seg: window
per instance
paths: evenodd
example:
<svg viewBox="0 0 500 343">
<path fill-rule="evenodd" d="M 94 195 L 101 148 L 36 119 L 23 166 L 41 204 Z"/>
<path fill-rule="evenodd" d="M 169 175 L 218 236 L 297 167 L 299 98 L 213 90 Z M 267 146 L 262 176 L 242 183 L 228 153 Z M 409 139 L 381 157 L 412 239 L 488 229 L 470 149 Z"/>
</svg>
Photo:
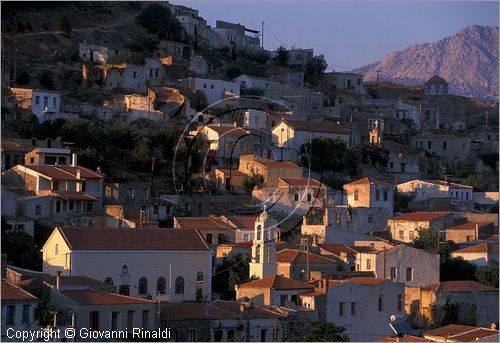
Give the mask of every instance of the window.
<svg viewBox="0 0 500 343">
<path fill-rule="evenodd" d="M 69 210 L 69 211 L 73 211 L 74 209 L 74 201 L 72 200 L 70 200 L 68 204 Z"/>
<path fill-rule="evenodd" d="M 431 149 L 432 147 L 432 143 L 433 142 L 429 141 L 427 143 L 427 149 Z"/>
<path fill-rule="evenodd" d="M 180 276 L 176 278 L 175 285 L 175 293 L 178 294 L 184 294 L 184 281 L 183 277 Z"/>
<path fill-rule="evenodd" d="M 340 302 L 339 305 L 339 316 L 343 316 L 344 314 L 344 302 Z"/>
<path fill-rule="evenodd" d="M 404 240 L 405 236 L 404 238 L 405 234 L 404 236 L 404 230 L 399 230 L 399 238 L 400 240 Z"/>
<path fill-rule="evenodd" d="M 203 273 L 204 272 L 199 271 L 197 274 L 197 282 L 202 282 L 204 278 Z"/>
<path fill-rule="evenodd" d="M 131 331 L 134 326 L 133 324 L 134 320 L 134 311 L 127 311 L 127 328 Z"/>
<path fill-rule="evenodd" d="M 233 330 L 228 330 L 227 335 L 228 342 L 229 341 L 234 341 L 235 333 L 235 331 Z"/>
<path fill-rule="evenodd" d="M 409 231 L 409 240 L 413 241 L 415 238 L 415 234 L 413 230 L 411 231 Z"/>
<path fill-rule="evenodd" d="M 298 202 L 297 201 L 299 200 L 299 196 L 298 193 L 295 193 L 294 196 L 294 201 Z"/>
<path fill-rule="evenodd" d="M 44 108 L 48 107 L 48 103 L 49 99 L 48 96 L 44 96 L 44 100 L 43 98 L 44 103 L 43 104 Z"/>
<path fill-rule="evenodd" d="M 469 193 L 467 192 L 465 193 L 466 197 L 466 200 L 469 200 Z"/>
<path fill-rule="evenodd" d="M 136 78 L 137 74 L 137 73 L 135 70 L 133 73 L 133 78 Z"/>
<path fill-rule="evenodd" d="M 30 311 L 30 305 L 28 304 L 24 304 L 22 308 L 22 324 L 27 324 L 29 323 Z"/>
<path fill-rule="evenodd" d="M 202 290 L 203 289 L 200 288 L 196 289 L 196 298 L 195 298 L 197 302 L 200 302 L 202 300 L 203 296 Z"/>
<path fill-rule="evenodd" d="M 212 83 L 210 86 L 210 89 L 214 89 L 214 85 Z"/>
<path fill-rule="evenodd" d="M 370 270 L 372 266 L 371 261 L 371 259 L 367 259 L 366 262 L 366 269 L 369 270 Z"/>
<path fill-rule="evenodd" d="M 153 75 L 153 68 L 150 68 L 149 71 L 149 76 L 152 77 Z"/>
<path fill-rule="evenodd" d="M 57 181 L 53 181 L 52 186 L 52 190 L 56 191 L 59 190 L 59 182 Z"/>
<path fill-rule="evenodd" d="M 186 341 L 189 342 L 195 342 L 196 340 L 196 331 L 193 329 L 188 329 L 186 332 Z"/>
<path fill-rule="evenodd" d="M 335 223 L 338 224 L 342 223 L 341 222 L 341 220 L 340 213 L 336 213 Z"/>
<path fill-rule="evenodd" d="M 384 191 L 383 193 L 383 197 L 384 201 L 388 201 L 388 191 Z"/>
<path fill-rule="evenodd" d="M 368 223 L 371 223 L 369 224 L 373 223 L 373 214 L 369 214 L 368 217 Z"/>
<path fill-rule="evenodd" d="M 143 195 L 146 200 L 149 196 L 149 189 L 145 188 L 143 190 Z"/>
<path fill-rule="evenodd" d="M 380 190 L 376 190 L 375 196 L 375 200 L 378 201 L 380 201 Z"/>
<path fill-rule="evenodd" d="M 409 267 L 406 270 L 406 281 L 410 282 L 413 281 L 413 268 Z"/>
<path fill-rule="evenodd" d="M 212 244 L 213 240 L 212 239 L 212 235 L 211 233 L 207 233 L 206 239 L 208 244 Z"/>
<path fill-rule="evenodd" d="M 118 330 L 118 316 L 119 312 L 112 312 L 111 317 L 111 330 L 114 331 Z"/>
<path fill-rule="evenodd" d="M 30 157 L 30 164 L 34 164 L 35 159 L 33 158 L 35 157 Z"/>
<path fill-rule="evenodd" d="M 139 279 L 138 288 L 138 294 L 141 295 L 147 295 L 148 291 L 148 284 L 147 279 L 146 277 L 142 277 Z"/>
<path fill-rule="evenodd" d="M 226 241 L 224 234 L 218 234 L 218 244 L 224 244 Z"/>
<path fill-rule="evenodd" d="M 91 311 L 89 314 L 89 322 L 90 330 L 95 330 L 95 331 L 99 330 L 99 311 Z"/>
<path fill-rule="evenodd" d="M 6 320 L 6 324 L 15 324 L 15 305 L 11 305 L 7 306 Z"/>
<path fill-rule="evenodd" d="M 261 235 L 262 227 L 263 226 L 259 225 L 257 227 L 257 235 L 256 239 L 259 240 L 261 240 Z"/>
<path fill-rule="evenodd" d="M 354 315 L 356 315 L 356 304 L 355 302 L 351 302 L 351 313 L 352 317 Z"/>
<path fill-rule="evenodd" d="M 215 342 L 219 342 L 222 341 L 223 333 L 223 331 L 221 330 L 215 330 L 214 333 L 214 340 Z"/>
<path fill-rule="evenodd" d="M 307 196 L 307 200 L 308 202 L 312 201 L 312 197 L 311 193 L 308 193 Z"/>
<path fill-rule="evenodd" d="M 163 295 L 166 294 L 166 279 L 162 276 L 157 279 L 157 285 L 156 290 L 157 294 Z"/>
<path fill-rule="evenodd" d="M 442 143 L 442 150 L 446 150 L 447 148 L 447 143 L 448 142 L 444 141 Z"/>
<path fill-rule="evenodd" d="M 207 88 L 207 84 L 203 84 L 203 88 Z"/>
<path fill-rule="evenodd" d="M 57 99 L 55 96 L 53 99 L 53 107 L 57 107 Z"/>
<path fill-rule="evenodd" d="M 266 336 L 267 330 L 265 329 L 261 329 L 261 335 L 260 339 L 261 337 L 260 341 L 262 342 L 266 342 Z"/>
<path fill-rule="evenodd" d="M 35 104 L 38 105 L 39 105 L 40 101 L 40 97 L 38 96 L 36 96 L 35 99 Z"/>
<path fill-rule="evenodd" d="M 35 208 L 35 215 L 41 215 L 41 205 L 36 205 Z"/>
<path fill-rule="evenodd" d="M 106 277 L 104 281 L 104 283 L 111 285 L 113 285 L 113 279 L 110 277 Z"/>
<path fill-rule="evenodd" d="M 143 329 L 147 329 L 149 325 L 149 310 L 143 310 L 142 313 L 142 327 Z"/>
<path fill-rule="evenodd" d="M 400 295 L 402 294 L 398 295 L 397 300 L 397 309 L 398 311 L 402 311 L 402 295 Z"/>
<path fill-rule="evenodd" d="M 129 199 L 134 199 L 135 195 L 135 193 L 134 189 L 130 188 L 127 190 L 127 194 L 126 198 Z"/>
<path fill-rule="evenodd" d="M 397 278 L 397 268 L 392 267 L 391 269 L 390 267 L 390 277 L 393 281 L 394 280 Z"/>
<path fill-rule="evenodd" d="M 354 190 L 354 200 L 357 201 L 359 200 L 359 192 L 356 188 L 356 190 Z"/>
<path fill-rule="evenodd" d="M 244 242 L 248 242 L 250 238 L 249 234 L 244 234 L 243 236 L 243 240 Z"/>
<path fill-rule="evenodd" d="M 378 311 L 383 311 L 383 295 L 379 295 L 378 300 Z"/>
<path fill-rule="evenodd" d="M 159 69 L 155 69 L 155 77 L 158 77 L 159 73 Z"/>
<path fill-rule="evenodd" d="M 54 254 L 57 255 L 59 254 L 59 246 L 56 242 L 54 249 Z"/>
</svg>

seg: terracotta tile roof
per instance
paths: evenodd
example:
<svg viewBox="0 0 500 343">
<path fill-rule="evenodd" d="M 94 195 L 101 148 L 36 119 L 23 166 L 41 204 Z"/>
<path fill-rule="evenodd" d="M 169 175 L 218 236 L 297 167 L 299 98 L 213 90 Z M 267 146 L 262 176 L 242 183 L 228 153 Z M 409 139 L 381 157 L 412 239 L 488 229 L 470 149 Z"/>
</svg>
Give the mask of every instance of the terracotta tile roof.
<svg viewBox="0 0 500 343">
<path fill-rule="evenodd" d="M 30 151 L 30 150 L 17 143 L 13 141 L 7 140 L 1 140 L 1 148 L 2 152 L 5 151 L 10 151 L 23 152 L 25 153 Z"/>
<path fill-rule="evenodd" d="M 72 290 L 60 291 L 63 295 L 81 305 L 109 305 L 142 304 L 155 304 L 154 301 L 141 298 L 137 298 L 123 295 L 90 289 L 85 289 L 83 290 Z"/>
<path fill-rule="evenodd" d="M 387 337 L 381 338 L 376 340 L 376 342 L 425 342 L 428 340 L 424 339 L 426 338 L 409 335 L 405 335 L 402 337 Z"/>
<path fill-rule="evenodd" d="M 273 311 L 269 308 L 264 306 L 258 306 L 254 305 L 243 312 L 240 312 L 240 303 L 236 301 L 227 301 L 217 300 L 210 303 L 190 303 L 188 302 L 172 304 L 163 304 L 161 310 L 161 319 L 166 319 L 175 321 L 198 320 L 224 320 L 239 319 L 243 318 L 248 319 L 258 319 L 279 318 L 283 316 Z"/>
<path fill-rule="evenodd" d="M 198 230 L 145 229 L 104 228 L 74 227 L 69 228 L 61 227 L 57 227 L 71 250 L 184 250 L 207 251 L 210 249 L 201 235 Z"/>
<path fill-rule="evenodd" d="M 486 328 L 481 327 L 464 325 L 450 324 L 445 326 L 434 329 L 423 333 L 424 337 L 442 338 L 444 342 L 444 340 L 459 342 L 472 342 L 478 339 L 493 336 L 498 335 L 498 330 L 494 330 Z"/>
<path fill-rule="evenodd" d="M 90 195 L 80 192 L 57 191 L 52 191 L 51 194 L 57 197 L 61 198 L 65 200 L 73 200 L 92 201 L 97 201 L 98 199 Z"/>
<path fill-rule="evenodd" d="M 221 219 L 217 217 L 211 216 L 206 217 L 175 217 L 176 220 L 181 229 L 188 229 L 211 230 L 215 229 L 220 230 L 236 230 L 233 226 L 225 222 Z"/>
<path fill-rule="evenodd" d="M 277 275 L 273 275 L 262 279 L 242 284 L 238 287 L 245 288 L 261 288 L 277 290 L 290 290 L 311 289 L 315 287 L 306 283 L 288 278 L 283 276 Z"/>
<path fill-rule="evenodd" d="M 379 185 L 390 185 L 390 184 L 384 181 L 373 178 L 365 177 L 358 180 L 345 184 L 344 187 L 346 186 L 357 185 L 368 185 L 372 184 Z"/>
<path fill-rule="evenodd" d="M 230 174 L 236 176 L 242 176 L 246 175 L 246 174 L 242 172 L 237 169 L 219 168 L 218 169 L 217 167 L 216 172 L 217 170 L 223 173 L 228 175 Z"/>
<path fill-rule="evenodd" d="M 483 229 L 488 228 L 493 225 L 493 223 L 487 222 L 469 222 L 446 228 L 446 230 L 475 230 L 477 224 L 479 230 Z"/>
<path fill-rule="evenodd" d="M 275 125 L 271 130 L 272 131 L 279 125 L 284 122 L 297 131 L 307 131 L 327 133 L 340 134 L 350 134 L 347 130 L 339 124 L 333 122 L 325 121 L 321 122 L 315 121 L 293 120 L 291 119 L 283 119 Z"/>
<path fill-rule="evenodd" d="M 346 245 L 342 244 L 318 244 L 318 248 L 319 246 L 320 248 L 336 255 L 340 255 L 342 253 L 354 253 L 354 255 L 357 251 Z"/>
<path fill-rule="evenodd" d="M 303 263 L 303 264 L 307 263 L 308 258 L 310 264 L 330 264 L 334 265 L 337 263 L 335 260 L 319 255 L 313 253 L 309 253 L 309 257 L 307 257 L 307 253 L 297 250 L 286 249 L 279 251 L 276 255 L 276 262 L 287 263 Z"/>
<path fill-rule="evenodd" d="M 423 289 L 430 290 L 436 292 L 465 292 L 488 291 L 498 291 L 498 289 L 493 287 L 476 282 L 467 280 L 468 281 L 446 281 L 428 285 L 421 288 Z"/>
<path fill-rule="evenodd" d="M 450 212 L 413 212 L 409 213 L 407 213 L 394 217 L 388 219 L 390 220 L 414 221 L 428 221 L 446 216 L 450 214 Z"/>
<path fill-rule="evenodd" d="M 36 297 L 30 293 L 24 290 L 20 287 L 13 284 L 5 280 L 2 280 L 1 287 L 1 298 L 2 302 L 5 301 L 37 301 Z"/>
<path fill-rule="evenodd" d="M 471 189 L 474 187 L 470 186 L 469 186 L 457 183 L 443 181 L 441 180 L 423 180 L 426 182 L 434 184 L 441 186 L 447 186 L 451 189 L 465 189 L 463 188 Z"/>
<path fill-rule="evenodd" d="M 60 288 L 69 287 L 79 286 L 89 288 L 112 288 L 114 287 L 98 280 L 83 276 L 60 276 Z M 56 285 L 56 276 L 49 276 L 46 281 L 49 285 L 54 286 Z"/>
<path fill-rule="evenodd" d="M 269 167 L 280 168 L 298 168 L 302 169 L 302 168 L 291 162 L 287 161 L 276 161 L 274 160 L 261 158 L 253 155 L 250 156 L 254 157 L 252 159 L 253 161 L 262 165 L 269 168 Z"/>
<path fill-rule="evenodd" d="M 281 179 L 280 177 L 280 179 L 289 185 L 296 186 L 302 186 L 317 187 L 322 185 L 318 180 L 314 179 Z"/>
<path fill-rule="evenodd" d="M 255 227 L 255 222 L 260 214 L 252 215 L 232 215 L 226 214 L 221 217 L 225 218 L 236 227 L 241 230 L 253 231 Z"/>
<path fill-rule="evenodd" d="M 215 131 L 216 132 L 220 135 L 235 135 L 240 136 L 247 135 L 247 132 L 243 129 L 238 127 L 230 126 L 226 126 L 208 125 L 207 128 L 209 128 Z"/>
<path fill-rule="evenodd" d="M 452 254 L 471 253 L 499 253 L 499 243 L 497 242 L 484 242 L 479 244 L 478 244 L 467 247 L 453 251 Z"/>
<path fill-rule="evenodd" d="M 80 170 L 80 175 L 82 179 L 102 179 L 102 175 L 89 169 L 83 167 L 59 166 L 46 166 L 26 165 L 25 167 L 37 172 L 51 179 L 66 181 L 74 181 L 78 180 L 76 176 L 77 174 L 77 170 Z"/>
<path fill-rule="evenodd" d="M 376 285 L 381 283 L 385 281 L 387 279 L 380 278 L 358 277 L 353 277 L 353 278 L 342 280 L 329 280 L 329 287 L 334 287 L 348 283 L 354 283 L 367 286 Z"/>
</svg>

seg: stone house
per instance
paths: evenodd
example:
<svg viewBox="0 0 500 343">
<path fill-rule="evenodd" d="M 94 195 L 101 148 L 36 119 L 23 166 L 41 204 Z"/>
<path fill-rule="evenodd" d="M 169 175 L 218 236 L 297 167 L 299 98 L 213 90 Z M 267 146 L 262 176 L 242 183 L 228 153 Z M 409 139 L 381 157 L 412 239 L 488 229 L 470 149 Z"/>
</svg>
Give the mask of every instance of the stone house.
<svg viewBox="0 0 500 343">
<path fill-rule="evenodd" d="M 283 84 L 293 87 L 299 88 L 304 87 L 304 72 L 302 71 L 295 70 L 291 68 L 275 66 L 270 66 L 270 73 L 273 79 L 278 81 Z"/>
<path fill-rule="evenodd" d="M 236 299 L 239 301 L 245 299 L 258 305 L 264 305 L 291 306 L 299 304 L 298 297 L 301 294 L 310 292 L 314 290 L 314 286 L 306 283 L 278 275 L 272 275 L 259 280 L 253 281 L 236 286 Z"/>
<path fill-rule="evenodd" d="M 430 167 L 424 153 L 416 150 L 409 146 L 387 140 L 382 140 L 382 147 L 389 151 L 389 158 L 387 166 L 383 170 L 393 177 L 395 183 L 408 181 L 418 179 L 429 171 Z"/>
<path fill-rule="evenodd" d="M 471 262 L 478 267 L 487 266 L 490 261 L 494 261 L 499 262 L 499 246 L 498 241 L 484 241 L 484 242 L 469 246 L 454 251 L 450 254 L 453 258 L 460 257 L 467 261 Z"/>
<path fill-rule="evenodd" d="M 314 179 L 284 179 L 280 178 L 277 186 L 265 187 L 256 187 L 252 192 L 252 196 L 258 203 L 266 205 L 270 213 L 283 213 L 287 215 L 295 214 L 296 215 L 303 215 L 312 207 L 322 207 L 326 206 L 327 198 L 327 189 L 325 185 Z"/>
<path fill-rule="evenodd" d="M 411 247 L 405 244 L 401 244 L 391 249 L 377 252 L 375 275 L 377 278 L 390 279 L 396 282 L 402 283 L 406 286 L 411 287 L 418 287 L 439 282 L 440 270 L 440 259 L 438 254 L 429 252 Z"/>
<path fill-rule="evenodd" d="M 242 194 L 246 192 L 243 186 L 243 180 L 246 174 L 243 173 L 236 169 L 220 168 L 215 169 L 215 176 L 217 180 L 217 188 L 219 191 L 234 192 L 240 194 Z"/>
<path fill-rule="evenodd" d="M 447 227 L 445 233 L 447 242 L 449 239 L 457 244 L 464 242 L 474 241 L 479 240 L 483 240 L 491 236 L 494 232 L 494 224 L 491 222 L 468 222 L 450 227 Z"/>
<path fill-rule="evenodd" d="M 238 24 L 217 20 L 216 23 L 216 27 L 212 29 L 215 32 L 221 37 L 221 45 L 224 47 L 233 47 L 245 49 L 260 49 L 260 40 L 258 35 L 260 31 L 253 30 L 246 27 L 240 24 Z"/>
<path fill-rule="evenodd" d="M 13 331 L 35 330 L 39 329 L 37 322 L 35 320 L 35 310 L 38 305 L 38 300 L 35 296 L 16 285 L 3 279 L 2 278 L 1 287 L 1 325 L 1 337 L 2 341 L 8 341 L 14 339 Z"/>
<path fill-rule="evenodd" d="M 330 72 L 323 75 L 324 82 L 328 87 L 332 87 L 336 90 L 343 90 L 350 91 L 362 95 L 366 94 L 366 91 L 363 85 L 363 75 L 359 74 L 342 72 Z"/>
<path fill-rule="evenodd" d="M 260 110 L 250 109 L 244 113 L 243 126 L 249 128 L 260 129 L 268 134 L 269 134 L 271 130 L 276 124 L 278 122 L 284 118 L 293 115 L 293 112 L 262 111 Z"/>
<path fill-rule="evenodd" d="M 244 155 L 240 157 L 239 166 L 238 170 L 248 175 L 255 173 L 263 175 L 265 186 L 274 187 L 278 186 L 280 179 L 302 179 L 303 172 L 302 168 L 291 162 L 281 161 L 277 161 L 261 158 L 254 155 Z"/>
<path fill-rule="evenodd" d="M 331 256 L 339 259 L 344 262 L 343 270 L 348 271 L 369 272 L 374 273 L 376 267 L 377 249 L 369 246 L 355 246 L 353 245 L 349 246 L 342 244 L 317 244 L 320 250 L 320 254 L 326 256 Z"/>
<path fill-rule="evenodd" d="M 210 246 L 215 245 L 231 243 L 238 243 L 236 237 L 236 228 L 232 225 L 221 218 L 213 216 L 207 217 L 174 217 L 174 222 L 173 226 L 174 230 L 190 230 L 197 229 L 205 240 Z"/>
<path fill-rule="evenodd" d="M 322 92 L 313 90 L 306 88 L 298 88 L 283 84 L 279 84 L 277 85 L 272 85 L 269 89 L 265 90 L 264 96 L 269 99 L 273 100 L 286 108 L 288 111 L 293 112 L 296 118 L 302 120 L 317 120 L 322 118 L 324 102 L 324 95 Z"/>
<path fill-rule="evenodd" d="M 212 251 L 198 230 L 133 229 L 109 228 L 56 227 L 43 247 L 43 271 L 53 276 L 60 270 L 62 275 L 85 276 L 118 286 L 119 294 L 143 297 L 154 295 L 160 299 L 172 302 L 193 301 L 211 298 Z"/>
<path fill-rule="evenodd" d="M 84 41 L 85 42 L 79 42 L 79 54 L 80 58 L 90 60 L 91 62 L 95 62 L 103 64 L 107 62 L 108 59 L 117 54 L 121 52 L 125 52 L 127 50 L 111 48 L 106 46 L 102 46 L 88 43 Z"/>
<path fill-rule="evenodd" d="M 24 156 L 30 150 L 13 141 L 9 140 L 1 140 L 1 170 L 4 171 L 9 169 L 16 165 L 20 164 L 23 165 L 24 163 Z"/>
<path fill-rule="evenodd" d="M 349 138 L 349 132 L 340 125 L 332 122 L 319 122 L 290 119 L 283 119 L 270 129 L 273 135 L 274 151 L 274 155 L 279 156 L 281 160 L 288 160 L 292 159 L 297 160 L 300 155 L 300 150 L 301 146 L 308 143 L 314 138 L 323 137 L 333 139 L 339 139 L 344 141 L 348 146 Z"/>
<path fill-rule="evenodd" d="M 374 178 L 364 177 L 364 178 L 348 183 L 343 186 L 347 202 L 348 205 L 354 208 L 383 208 L 389 217 L 393 215 L 393 186 L 390 184 Z"/>
<path fill-rule="evenodd" d="M 292 47 L 291 49 L 287 51 L 288 53 L 288 64 L 291 65 L 301 65 L 305 66 L 309 61 L 313 59 L 314 55 L 314 51 L 313 49 L 309 49 L 297 48 Z"/>
<path fill-rule="evenodd" d="M 475 153 L 488 152 L 493 152 L 498 153 L 499 141 L 499 135 L 498 130 L 493 129 L 489 128 L 479 128 L 481 129 L 468 130 L 468 134 L 471 140 L 471 148 Z"/>
<path fill-rule="evenodd" d="M 260 342 L 265 341 L 283 341 L 285 314 L 281 313 L 276 308 L 245 302 L 216 300 L 208 303 L 190 303 L 166 304 L 162 305 L 160 313 L 160 328 L 170 327 L 173 341 L 209 342 L 230 341 Z"/>
<path fill-rule="evenodd" d="M 397 241 L 409 243 L 418 237 L 418 230 L 437 230 L 442 237 L 442 231 L 453 224 L 453 214 L 449 212 L 411 212 L 387 219 L 387 229 L 391 234 L 392 239 Z"/>
<path fill-rule="evenodd" d="M 446 281 L 420 287 L 411 287 L 406 289 L 405 308 L 411 323 L 420 327 L 427 327 L 438 324 L 443 320 L 444 308 L 452 306 L 452 315 L 457 317 L 455 323 L 466 325 L 474 325 L 490 327 L 492 323 L 498 322 L 498 306 L 490 306 L 498 303 L 498 289 L 473 281 Z"/>
<path fill-rule="evenodd" d="M 407 195 L 413 195 L 416 201 L 424 201 L 435 198 L 446 198 L 458 202 L 473 202 L 473 187 L 448 181 L 436 180 L 422 180 L 416 179 L 410 181 L 404 182 L 397 185 L 397 192 Z"/>
<path fill-rule="evenodd" d="M 11 88 L 9 89 L 14 95 L 16 107 L 30 110 L 37 118 L 40 123 L 41 123 L 47 120 L 52 116 L 58 116 L 61 112 L 61 97 L 60 92 L 45 90 L 38 90 L 27 88 Z"/>
<path fill-rule="evenodd" d="M 305 282 L 309 279 L 313 279 L 315 278 L 310 274 L 331 275 L 338 271 L 341 267 L 339 265 L 338 260 L 309 252 L 309 253 L 303 251 L 287 249 L 278 251 L 276 255 L 277 269 L 277 274 L 289 278 Z M 309 278 L 307 272 L 309 269 Z"/>
<path fill-rule="evenodd" d="M 68 166 L 73 165 L 77 163 L 76 158 L 76 154 L 71 155 L 71 150 L 66 148 L 45 148 L 39 147 L 25 154 L 24 161 L 24 165 L 37 166 L 42 166 L 46 165 L 57 166 Z"/>
<path fill-rule="evenodd" d="M 231 161 L 236 166 L 236 162 L 241 155 L 252 153 L 255 143 L 253 137 L 249 135 L 247 131 L 239 127 L 234 126 L 210 125 L 205 125 L 198 128 L 197 135 L 199 135 L 208 141 L 209 145 L 209 150 L 215 151 L 215 157 L 218 165 L 231 167 Z"/>
<path fill-rule="evenodd" d="M 463 137 L 447 134 L 437 134 L 429 133 L 422 136 L 412 138 L 412 143 L 416 149 L 422 149 L 431 154 L 434 154 L 442 160 L 443 162 L 455 165 L 468 159 L 471 151 L 471 140 L 467 137 Z"/>
<path fill-rule="evenodd" d="M 246 88 L 266 90 L 278 84 L 278 82 L 272 79 L 268 78 L 254 76 L 243 74 L 233 79 L 233 81 L 239 83 L 241 89 Z"/>
</svg>

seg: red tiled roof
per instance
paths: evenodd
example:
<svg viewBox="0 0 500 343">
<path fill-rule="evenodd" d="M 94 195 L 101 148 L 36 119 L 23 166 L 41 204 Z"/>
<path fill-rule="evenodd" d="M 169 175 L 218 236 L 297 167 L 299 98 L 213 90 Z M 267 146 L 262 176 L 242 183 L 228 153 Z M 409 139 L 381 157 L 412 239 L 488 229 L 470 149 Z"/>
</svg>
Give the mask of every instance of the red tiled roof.
<svg viewBox="0 0 500 343">
<path fill-rule="evenodd" d="M 380 278 L 358 277 L 353 277 L 353 278 L 342 280 L 329 280 L 329 287 L 335 287 L 349 282 L 367 286 L 376 285 L 381 283 L 385 281 L 387 279 Z"/>
<path fill-rule="evenodd" d="M 77 170 L 80 170 L 80 177 L 83 179 L 102 179 L 102 175 L 89 169 L 80 166 L 76 167 L 66 166 L 46 166 L 26 165 L 25 167 L 37 172 L 51 179 L 66 181 L 74 181 L 78 180 L 76 176 L 77 174 Z"/>
<path fill-rule="evenodd" d="M 30 151 L 30 150 L 17 143 L 13 141 L 7 140 L 1 140 L 1 148 L 2 152 L 5 151 L 13 151 L 22 152 L 26 153 L 26 152 Z"/>
<path fill-rule="evenodd" d="M 424 337 L 426 336 L 430 338 L 430 336 L 444 338 L 442 340 L 449 339 L 449 341 L 462 342 L 471 342 L 475 341 L 480 338 L 483 338 L 491 336 L 498 335 L 498 330 L 494 330 L 486 328 L 481 327 L 464 325 L 450 324 L 445 326 L 434 329 L 423 333 Z"/>
<path fill-rule="evenodd" d="M 248 319 L 259 319 L 278 318 L 282 317 L 280 314 L 264 307 L 254 305 L 242 312 L 240 312 L 240 303 L 235 301 L 227 301 L 217 300 L 210 303 L 190 303 L 188 302 L 172 304 L 163 304 L 161 310 L 161 315 L 162 319 L 167 319 L 176 321 L 197 320 L 226 320 L 243 318 Z"/>
<path fill-rule="evenodd" d="M 304 186 L 317 187 L 322 185 L 318 180 L 312 179 L 280 179 L 285 182 L 289 185 L 296 186 Z"/>
<path fill-rule="evenodd" d="M 83 276 L 60 276 L 60 287 L 62 288 L 68 286 L 76 286 L 91 287 L 91 288 L 95 287 L 114 288 L 109 284 L 105 283 L 98 280 Z M 56 276 L 49 276 L 47 280 L 46 280 L 49 285 L 56 286 Z"/>
<path fill-rule="evenodd" d="M 498 289 L 493 287 L 476 282 L 467 280 L 468 281 L 446 281 L 428 285 L 421 288 L 429 290 L 436 292 L 465 292 L 488 291 L 498 291 Z"/>
<path fill-rule="evenodd" d="M 206 217 L 175 217 L 177 222 L 181 229 L 188 229 L 211 230 L 216 229 L 219 230 L 236 230 L 233 226 L 228 223 L 225 223 L 222 219 L 212 216 Z"/>
<path fill-rule="evenodd" d="M 20 287 L 15 285 L 5 280 L 2 280 L 1 287 L 1 298 L 2 302 L 5 301 L 36 301 L 37 299 L 35 296 Z"/>
<path fill-rule="evenodd" d="M 314 121 L 294 120 L 290 119 L 283 119 L 275 125 L 271 130 L 272 131 L 279 125 L 284 122 L 297 131 L 307 131 L 327 133 L 342 134 L 350 134 L 347 130 L 339 124 L 333 122 L 325 121 L 322 122 Z"/>
<path fill-rule="evenodd" d="M 245 288 L 261 288 L 279 290 L 284 290 L 307 289 L 314 289 L 314 286 L 310 285 L 306 283 L 288 278 L 283 276 L 277 275 L 273 275 L 262 279 L 242 284 L 238 287 Z"/>
<path fill-rule="evenodd" d="M 68 290 L 60 292 L 65 296 L 69 298 L 74 301 L 80 305 L 111 305 L 134 304 L 155 304 L 154 301 L 141 298 L 137 298 L 123 295 L 90 289 L 86 289 L 82 290 Z"/>
<path fill-rule="evenodd" d="M 469 222 L 446 228 L 446 230 L 475 230 L 477 224 L 479 230 L 493 226 L 493 223 L 487 222 Z"/>
<path fill-rule="evenodd" d="M 467 247 L 453 251 L 454 255 L 456 253 L 498 253 L 499 251 L 499 243 L 497 242 L 485 242 L 478 244 Z"/>
<path fill-rule="evenodd" d="M 57 191 L 56 191 L 52 191 L 51 194 L 55 196 L 59 197 L 65 200 L 73 200 L 92 201 L 97 201 L 97 198 L 94 197 L 90 195 L 80 192 Z"/>
<path fill-rule="evenodd" d="M 226 214 L 221 217 L 225 218 L 236 227 L 240 230 L 242 230 L 253 231 L 255 227 L 255 223 L 257 219 L 259 216 L 259 214 L 251 215 L 230 215 Z"/>
<path fill-rule="evenodd" d="M 450 214 L 450 212 L 413 212 L 409 213 L 407 213 L 394 217 L 388 219 L 390 220 L 414 221 L 428 221 L 446 216 Z"/>
<path fill-rule="evenodd" d="M 219 134 L 220 135 L 236 135 L 240 136 L 249 134 L 243 129 L 238 127 L 230 126 L 226 126 L 208 125 L 207 128 L 209 128 L 213 130 Z"/>
<path fill-rule="evenodd" d="M 373 178 L 365 177 L 358 180 L 345 184 L 344 186 L 357 185 L 368 185 L 372 184 L 379 185 L 390 185 L 387 182 Z"/>
<path fill-rule="evenodd" d="M 69 228 L 59 227 L 58 228 L 69 247 L 74 250 L 185 250 L 206 251 L 210 249 L 201 235 L 198 230 L 146 229 L 135 229 L 113 228 L 90 228 L 86 227 L 78 228 L 73 227 Z"/>
<path fill-rule="evenodd" d="M 409 335 L 405 335 L 402 337 L 387 337 L 381 338 L 376 340 L 376 342 L 425 342 L 428 340 L 424 339 L 426 338 Z"/>
<path fill-rule="evenodd" d="M 307 263 L 308 258 L 310 264 L 334 264 L 338 263 L 335 260 L 319 255 L 313 253 L 309 253 L 309 258 L 306 253 L 298 250 L 285 249 L 280 251 L 276 255 L 276 262 L 287 263 Z"/>
<path fill-rule="evenodd" d="M 443 78 L 438 75 L 434 75 L 429 79 L 427 80 L 426 84 L 447 84 L 447 82 Z"/>
<path fill-rule="evenodd" d="M 350 247 L 343 244 L 318 244 L 318 247 L 332 253 L 336 255 L 340 255 L 342 253 L 356 253 L 356 251 Z"/>
</svg>

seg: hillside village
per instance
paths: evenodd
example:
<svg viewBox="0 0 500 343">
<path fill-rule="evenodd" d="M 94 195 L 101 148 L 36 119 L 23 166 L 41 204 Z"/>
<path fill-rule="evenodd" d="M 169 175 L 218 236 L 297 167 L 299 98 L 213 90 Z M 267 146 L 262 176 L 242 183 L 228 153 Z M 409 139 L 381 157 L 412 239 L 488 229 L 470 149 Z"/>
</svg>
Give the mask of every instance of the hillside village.
<svg viewBox="0 0 500 343">
<path fill-rule="evenodd" d="M 219 20 L 212 27 L 197 9 L 166 2 L 82 2 L 76 3 L 2 4 L 2 211 L 2 341 L 17 341 L 16 332 L 51 332 L 74 327 L 78 337 L 62 336 L 56 340 L 95 341 L 289 341 L 498 341 L 498 171 L 498 102 L 494 104 L 448 93 L 449 83 L 439 75 L 429 75 L 422 86 L 404 86 L 382 81 L 364 83 L 362 74 L 330 71 L 323 55 L 307 47 L 263 49 L 261 29 Z M 123 336 L 98 336 L 106 330 Z M 141 336 L 132 336 L 132 328 L 141 329 Z M 44 19 L 52 12 L 58 20 Z"/>
</svg>

